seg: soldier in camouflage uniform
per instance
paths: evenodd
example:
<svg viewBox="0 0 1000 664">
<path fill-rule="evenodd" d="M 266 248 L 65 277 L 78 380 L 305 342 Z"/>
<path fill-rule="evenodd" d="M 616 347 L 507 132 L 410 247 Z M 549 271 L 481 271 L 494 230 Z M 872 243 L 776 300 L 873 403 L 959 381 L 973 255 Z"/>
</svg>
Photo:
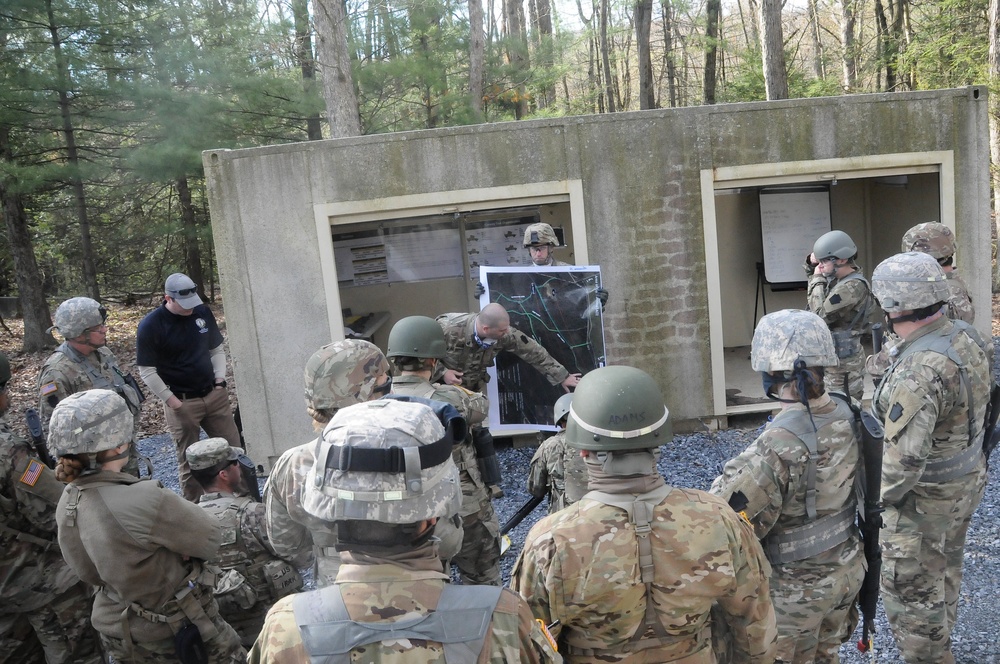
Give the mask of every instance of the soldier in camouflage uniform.
<svg viewBox="0 0 1000 664">
<path fill-rule="evenodd" d="M 777 619 L 778 644 L 776 661 L 799 664 L 839 662 L 839 647 L 850 638 L 858 620 L 854 604 L 864 576 L 864 556 L 855 519 L 857 507 L 853 491 L 860 461 L 860 443 L 854 435 L 854 414 L 845 399 L 830 397 L 824 390 L 823 369 L 838 364 L 834 344 L 826 324 L 817 315 L 801 310 L 783 310 L 762 317 L 752 340 L 751 365 L 762 374 L 766 395 L 780 402 L 781 410 L 752 445 L 727 464 L 710 489 L 749 517 L 771 566 L 770 591 Z"/>
<path fill-rule="evenodd" d="M 110 390 L 94 389 L 68 396 L 53 411 L 48 442 L 52 456 L 58 459 L 57 476 L 69 480 L 56 509 L 59 544 L 70 567 L 86 582 L 98 588 L 91 617 L 106 652 L 120 664 L 193 662 L 191 650 L 197 649 L 195 635 L 200 635 L 206 664 L 240 664 L 247 656 L 235 631 L 221 618 L 213 593 L 215 574 L 202 563 L 216 556 L 222 538 L 218 522 L 201 509 L 153 480 L 141 480 L 122 472 L 132 443 L 132 417 L 123 399 Z M 189 645 L 179 649 L 179 641 Z"/>
<path fill-rule="evenodd" d="M 458 527 L 450 519 L 440 520 L 435 532 L 442 541 L 442 559 L 457 565 L 463 584 L 501 585 L 499 524 L 488 487 L 483 481 L 471 435 L 458 442 L 453 452 L 453 459 L 458 467 L 462 493 L 462 506 L 458 513 L 461 520 Z M 470 428 L 482 424 L 488 414 L 488 402 L 482 394 L 451 385 L 433 384 L 429 380 L 440 360 L 445 356 L 446 348 L 443 332 L 433 319 L 421 316 L 401 318 L 393 327 L 389 335 L 387 356 L 401 373 L 393 379 L 391 393 L 426 398 L 450 404 L 464 417 Z M 446 542 L 451 550 L 443 550 Z"/>
<path fill-rule="evenodd" d="M 567 266 L 571 264 L 554 259 L 553 250 L 560 245 L 556 235 L 551 225 L 544 223 L 534 223 L 525 228 L 523 239 L 523 245 L 528 251 L 533 264 L 540 267 L 561 266 Z"/>
<path fill-rule="evenodd" d="M 340 409 L 323 432 L 317 457 L 330 460 L 325 467 L 314 467 L 306 479 L 305 509 L 315 517 L 336 525 L 337 543 L 344 561 L 334 586 L 284 598 L 270 610 L 262 633 L 250 654 L 250 663 L 297 664 L 313 661 L 407 662 L 412 663 L 448 661 L 498 664 L 560 662 L 526 604 L 513 592 L 494 586 L 451 585 L 443 571 L 433 535 L 436 523 L 458 511 L 461 500 L 458 473 L 451 456 L 455 434 L 466 428 L 451 405 L 396 401 L 392 397 Z"/>
<path fill-rule="evenodd" d="M 94 388 L 109 389 L 119 394 L 126 402 L 134 417 L 134 426 L 138 427 L 142 398 L 133 379 L 130 384 L 125 381 L 131 377 L 121 369 L 116 358 L 106 346 L 107 327 L 106 323 L 107 311 L 99 302 L 87 297 L 75 297 L 62 302 L 55 312 L 53 329 L 58 331 L 65 339 L 46 360 L 38 376 L 39 410 L 43 433 L 47 432 L 52 410 L 63 399 L 71 394 Z M 138 458 L 133 448 L 125 472 L 139 476 Z"/>
<path fill-rule="evenodd" d="M 273 466 L 264 491 L 264 499 L 267 533 L 276 554 L 302 568 L 313 560 L 316 586 L 333 584 L 341 561 L 335 547 L 335 524 L 315 518 L 302 507 L 306 476 L 314 466 L 316 440 L 285 451 Z M 314 353 L 307 362 L 304 373 L 306 406 L 316 431 L 321 431 L 339 408 L 382 396 L 390 387 L 389 364 L 382 352 L 374 345 L 366 341 L 349 339 L 328 344 Z"/>
<path fill-rule="evenodd" d="M 55 509 L 63 488 L 50 469 L 39 460 L 29 445 L 12 431 L 3 417 L 10 405 L 7 387 L 11 374 L 8 358 L 0 352 L 0 598 L 0 662 L 8 662 L 20 644 L 15 628 L 17 621 L 26 618 L 42 646 L 47 664 L 99 664 L 102 660 L 97 650 L 97 639 L 90 623 L 91 591 L 66 564 L 56 543 Z"/>
<path fill-rule="evenodd" d="M 567 392 L 579 382 L 580 374 L 571 374 L 531 337 L 510 326 L 509 316 L 500 304 L 491 303 L 482 308 L 479 314 L 467 314 L 455 313 L 443 314 L 436 319 L 444 332 L 447 344 L 447 354 L 435 373 L 435 380 L 440 379 L 450 385 L 459 385 L 473 391 L 484 391 L 489 378 L 486 372 L 487 368 L 493 365 L 497 355 L 504 351 L 513 353 L 545 375 L 552 385 L 562 385 Z"/>
<path fill-rule="evenodd" d="M 587 491 L 587 474 L 586 467 L 577 449 L 567 445 L 565 439 L 565 426 L 573 394 L 565 394 L 556 401 L 553 411 L 553 421 L 561 430 L 541 443 L 531 459 L 527 487 L 528 492 L 533 496 L 542 497 L 548 495 L 549 500 L 548 513 L 552 514 L 578 501 Z"/>
<path fill-rule="evenodd" d="M 822 318 L 831 331 L 840 362 L 837 368 L 830 367 L 826 375 L 826 384 L 831 390 L 844 391 L 846 377 L 848 395 L 861 401 L 864 391 L 864 370 L 865 358 L 861 344 L 861 336 L 869 331 L 869 317 L 875 306 L 871 296 L 871 288 L 855 260 L 859 251 L 853 240 L 843 231 L 835 230 L 825 234 L 815 241 L 813 253 L 807 258 L 804 268 L 808 276 L 808 309 Z"/>
<path fill-rule="evenodd" d="M 656 382 L 642 370 L 613 365 L 592 371 L 582 379 L 572 401 L 566 436 L 568 444 L 584 451 L 590 491 L 576 504 L 542 519 L 532 528 L 513 571 L 512 585 L 528 602 L 537 618 L 552 625 L 564 661 L 589 664 L 623 662 L 638 664 L 681 661 L 687 664 L 714 664 L 713 619 L 729 629 L 733 662 L 770 663 L 775 659 L 775 618 L 768 591 L 769 567 L 751 526 L 721 499 L 705 492 L 668 486 L 656 469 L 660 446 L 671 439 L 668 413 Z"/>
<path fill-rule="evenodd" d="M 873 413 L 884 421 L 885 439 L 881 495 L 885 508 L 882 536 L 882 592 L 885 610 L 900 651 L 909 664 L 953 663 L 950 634 L 956 622 L 965 540 L 971 517 L 983 495 L 987 470 L 982 450 L 985 412 L 989 401 L 991 377 L 983 340 L 969 324 L 948 319 L 942 308 L 950 295 L 946 274 L 934 258 L 924 253 L 909 252 L 889 257 L 873 271 L 872 286 L 891 328 L 901 338 L 894 360 L 872 400 Z"/>
<path fill-rule="evenodd" d="M 200 507 L 217 519 L 222 530 L 222 545 L 217 556 L 209 561 L 223 570 L 223 575 L 216 587 L 215 593 L 222 617 L 240 634 L 243 645 L 249 648 L 257 638 L 268 609 L 277 599 L 302 589 L 303 582 L 298 570 L 276 554 L 266 534 L 264 526 L 264 505 L 247 496 L 246 481 L 239 466 L 240 448 L 231 447 L 225 438 L 208 438 L 191 445 L 185 452 L 193 477 L 205 491 L 197 500 Z M 244 494 L 238 497 L 237 490 Z"/>
</svg>

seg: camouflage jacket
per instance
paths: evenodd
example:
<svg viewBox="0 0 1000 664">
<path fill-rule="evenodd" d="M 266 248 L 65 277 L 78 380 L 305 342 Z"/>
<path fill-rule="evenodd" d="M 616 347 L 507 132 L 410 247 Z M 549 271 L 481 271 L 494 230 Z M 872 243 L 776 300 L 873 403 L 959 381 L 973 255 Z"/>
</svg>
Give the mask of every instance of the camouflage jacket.
<svg viewBox="0 0 1000 664">
<path fill-rule="evenodd" d="M 422 560 L 406 558 L 395 563 L 361 564 L 346 554 L 337 579 L 348 613 L 356 621 L 387 623 L 411 619 L 434 610 L 448 577 L 440 572 L 441 562 L 435 555 Z M 562 661 L 546 640 L 524 601 L 509 590 L 504 590 L 494 614 L 477 664 L 536 664 Z M 278 601 L 268 614 L 264 627 L 249 656 L 250 664 L 298 664 L 309 661 L 294 614 L 292 603 L 295 595 Z M 352 661 L 363 653 L 361 660 L 369 664 L 411 664 L 443 661 L 443 649 L 440 643 L 413 639 L 391 639 L 351 651 Z"/>
<path fill-rule="evenodd" d="M 965 477 L 942 483 L 921 482 L 921 477 L 928 462 L 946 459 L 981 441 L 991 386 L 991 374 L 986 355 L 973 338 L 962 332 L 956 333 L 951 346 L 966 366 L 971 396 L 963 386 L 959 366 L 945 355 L 931 350 L 919 350 L 907 353 L 907 348 L 921 338 L 931 335 L 946 337 L 952 334 L 955 324 L 949 318 L 942 317 L 910 334 L 897 348 L 899 360 L 891 367 L 873 397 L 872 412 L 884 422 L 885 440 L 882 479 L 882 500 L 888 505 L 897 505 L 911 493 L 919 499 L 950 499 L 956 491 L 966 490 L 969 480 Z M 975 472 L 981 474 L 986 466 L 981 458 Z"/>
<path fill-rule="evenodd" d="M 758 537 L 762 539 L 773 531 L 780 532 L 810 523 L 806 511 L 807 469 L 809 453 L 805 443 L 788 429 L 782 427 L 783 415 L 806 411 L 803 404 L 792 404 L 774 418 L 760 435 L 743 453 L 726 463 L 723 472 L 713 483 L 711 492 L 728 501 L 735 491 L 742 491 L 749 501 L 743 512 L 748 516 Z M 836 419 L 821 427 L 816 435 L 819 458 L 816 463 L 816 518 L 835 514 L 855 503 L 854 486 L 860 463 L 859 444 L 855 437 L 852 419 Z M 798 573 L 808 569 L 822 575 L 835 568 L 862 564 L 859 535 L 855 531 L 849 539 L 812 558 L 783 564 L 783 568 L 794 567 Z M 818 416 L 833 413 L 838 405 L 827 394 L 810 402 L 812 412 Z"/>
<path fill-rule="evenodd" d="M 587 470 L 578 450 L 565 444 L 565 432 L 559 432 L 543 441 L 534 454 L 531 461 L 527 483 L 527 491 L 534 496 L 541 497 L 549 494 L 549 515 L 578 501 L 587 491 Z"/>
<path fill-rule="evenodd" d="M 956 271 L 953 270 L 946 273 L 950 295 L 947 304 L 948 309 L 947 313 L 948 317 L 954 320 L 960 320 L 973 325 L 975 318 L 975 309 L 970 296 L 966 285 Z"/>
<path fill-rule="evenodd" d="M 393 378 L 392 393 L 427 398 L 448 403 L 456 408 L 466 419 L 470 427 L 482 423 L 488 414 L 488 402 L 484 395 L 457 386 L 434 384 L 418 376 L 404 375 Z M 478 513 L 486 505 L 490 503 L 490 494 L 481 476 L 473 444 L 469 439 L 454 447 L 452 457 L 459 470 L 462 492 L 462 506 L 459 514 L 463 517 Z"/>
<path fill-rule="evenodd" d="M 855 278 L 849 279 L 829 279 L 821 274 L 814 274 L 808 281 L 808 309 L 819 316 L 825 321 L 832 332 L 848 330 L 855 319 L 864 308 L 876 306 L 873 301 L 870 288 L 864 280 Z M 859 336 L 863 333 L 868 322 L 862 313 L 852 330 L 852 336 Z M 856 272 L 861 273 L 861 268 L 857 267 Z"/>
<path fill-rule="evenodd" d="M 654 576 L 652 587 L 655 612 L 667 634 L 661 644 L 635 655 L 623 651 L 633 634 L 643 626 L 647 592 L 641 578 L 636 530 L 625 510 L 585 497 L 579 502 L 539 521 L 529 532 L 523 550 L 513 570 L 511 586 L 527 600 L 535 616 L 547 624 L 560 621 L 552 631 L 567 662 L 667 662 L 681 659 L 688 664 L 713 664 L 717 661 L 712 651 L 710 613 L 715 605 L 732 638 L 733 662 L 760 664 L 774 662 L 775 617 L 769 594 L 769 566 L 750 525 L 718 497 L 693 489 L 670 488 L 669 494 L 655 507 L 651 516 Z M 650 627 L 643 638 L 654 636 Z"/>
<path fill-rule="evenodd" d="M 488 380 L 487 369 L 494 365 L 495 358 L 501 352 L 511 352 L 542 373 L 552 385 L 559 385 L 569 374 L 568 370 L 559 363 L 533 338 L 511 326 L 506 335 L 488 348 L 481 348 L 474 340 L 476 313 L 452 313 L 438 316 L 436 320 L 444 331 L 447 344 L 447 354 L 433 378 L 439 378 L 446 368 L 464 372 L 461 386 L 474 391 L 483 391 Z"/>
<path fill-rule="evenodd" d="M 51 603 L 53 597 L 80 581 L 63 559 L 56 541 L 55 509 L 64 486 L 49 468 L 40 462 L 31 448 L 9 428 L 5 420 L 0 417 L 0 543 L 0 614 L 32 611 Z"/>
<path fill-rule="evenodd" d="M 68 396 L 92 388 L 112 389 L 125 399 L 134 415 L 138 417 L 140 405 L 138 395 L 133 388 L 125 383 L 124 374 L 112 352 L 106 347 L 98 348 L 96 352 L 85 356 L 65 342 L 47 358 L 39 374 L 37 382 L 39 397 L 39 413 L 44 431 L 47 436 L 48 423 L 55 405 Z"/>
</svg>

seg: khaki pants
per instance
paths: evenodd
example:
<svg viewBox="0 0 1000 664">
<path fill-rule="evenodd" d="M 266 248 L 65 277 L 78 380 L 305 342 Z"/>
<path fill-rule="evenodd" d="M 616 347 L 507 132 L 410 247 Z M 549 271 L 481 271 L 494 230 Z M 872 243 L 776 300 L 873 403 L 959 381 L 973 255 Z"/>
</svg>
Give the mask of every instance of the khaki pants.
<svg viewBox="0 0 1000 664">
<path fill-rule="evenodd" d="M 194 501 L 203 494 L 202 488 L 191 476 L 190 468 L 185 457 L 186 449 L 200 438 L 200 429 L 204 429 L 208 437 L 221 437 L 227 439 L 232 447 L 240 447 L 239 434 L 234 421 L 226 388 L 217 387 L 204 397 L 185 399 L 177 410 L 172 409 L 164 404 L 165 420 L 170 434 L 176 446 L 180 486 L 184 497 L 189 500 Z"/>
</svg>

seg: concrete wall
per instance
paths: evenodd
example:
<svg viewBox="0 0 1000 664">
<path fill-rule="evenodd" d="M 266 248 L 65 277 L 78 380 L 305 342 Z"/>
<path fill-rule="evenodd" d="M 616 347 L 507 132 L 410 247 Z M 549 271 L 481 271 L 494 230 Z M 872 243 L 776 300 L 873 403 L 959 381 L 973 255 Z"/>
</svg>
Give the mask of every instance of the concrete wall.
<svg viewBox="0 0 1000 664">
<path fill-rule="evenodd" d="M 953 151 L 955 215 L 962 271 L 981 310 L 978 321 L 988 330 L 990 255 L 987 113 L 984 88 L 856 96 L 651 111 L 443 129 L 229 151 L 208 151 L 204 158 L 236 380 L 251 452 L 262 461 L 309 439 L 311 432 L 302 397 L 302 368 L 309 355 L 332 337 L 318 247 L 330 237 L 318 237 L 314 205 L 366 200 L 373 211 L 388 197 L 546 182 L 579 181 L 582 185 L 589 262 L 601 265 L 611 298 L 605 315 L 609 361 L 643 367 L 657 379 L 676 418 L 697 418 L 713 414 L 702 173 L 723 167 L 933 151 Z M 878 256 L 898 250 L 898 233 L 888 247 Z"/>
</svg>

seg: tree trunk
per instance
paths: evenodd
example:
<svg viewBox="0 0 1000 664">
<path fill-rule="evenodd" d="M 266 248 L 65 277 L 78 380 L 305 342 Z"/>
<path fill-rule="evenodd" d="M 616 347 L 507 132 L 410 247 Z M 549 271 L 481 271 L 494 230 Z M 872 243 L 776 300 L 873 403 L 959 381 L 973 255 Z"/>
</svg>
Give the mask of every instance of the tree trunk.
<svg viewBox="0 0 1000 664">
<path fill-rule="evenodd" d="M 991 163 L 991 179 L 993 195 L 993 219 L 996 226 L 996 236 L 1000 239 L 1000 216 L 996 213 L 1000 204 L 1000 146 L 1000 94 L 991 94 L 988 96 Z M 990 87 L 995 89 L 996 82 L 1000 80 L 1000 0 L 989 0 L 989 37 L 988 76 Z M 1000 259 L 995 254 L 993 266 L 992 293 L 1000 292 Z"/>
<path fill-rule="evenodd" d="M 876 69 L 877 75 L 876 86 L 876 90 L 885 90 L 881 86 L 883 68 L 887 68 L 886 58 L 888 35 L 888 26 L 883 5 L 881 0 L 875 0 L 874 8 L 876 23 L 876 61 L 877 65 Z M 888 88 L 888 80 L 885 87 Z"/>
<path fill-rule="evenodd" d="M 318 64 L 322 75 L 322 86 L 332 138 L 358 136 L 362 134 L 358 101 L 353 78 L 349 44 L 349 27 L 344 0 L 314 0 L 314 11 L 316 27 Z"/>
<path fill-rule="evenodd" d="M 504 0 L 504 16 L 507 35 L 507 54 L 513 75 L 513 82 L 516 89 L 515 108 L 515 119 L 521 119 L 527 116 L 528 112 L 527 88 L 525 83 L 529 74 L 529 64 L 523 0 Z"/>
<path fill-rule="evenodd" d="M 556 84 L 552 69 L 555 62 L 555 45 L 553 37 L 552 12 L 551 0 L 533 0 L 536 6 L 537 18 L 536 33 L 538 37 L 538 54 L 535 59 L 536 65 L 543 70 L 543 75 L 546 82 L 542 88 L 538 100 L 538 109 L 545 108 L 552 105 L 556 102 Z"/>
<path fill-rule="evenodd" d="M 92 243 L 90 226 L 82 177 L 80 170 L 80 162 L 71 110 L 71 101 L 69 97 L 70 81 L 69 67 L 62 53 L 62 44 L 58 28 L 56 24 L 51 0 L 46 0 L 48 27 L 54 52 L 54 60 L 57 71 L 59 107 L 66 147 L 67 161 L 71 168 L 70 182 L 74 195 L 74 204 L 81 237 L 81 258 L 84 286 L 88 296 L 99 301 L 100 297 L 95 260 Z"/>
<path fill-rule="evenodd" d="M 898 78 L 898 72 L 900 49 L 902 38 L 902 31 L 904 7 L 904 0 L 889 0 L 889 7 L 890 11 L 886 41 L 885 59 L 886 75 L 886 91 L 896 91 L 899 85 Z"/>
<path fill-rule="evenodd" d="M 313 52 L 312 35 L 309 19 L 307 0 L 292 0 L 292 8 L 296 39 L 296 57 L 298 61 L 302 77 L 303 90 L 307 101 L 314 96 L 316 90 L 315 71 L 315 60 Z M 307 140 L 322 140 L 322 132 L 321 119 L 318 113 L 310 113 L 306 118 Z"/>
<path fill-rule="evenodd" d="M 703 85 L 703 103 L 710 105 L 716 103 L 717 64 L 718 48 L 718 24 L 721 12 L 721 0 L 707 0 L 706 7 L 706 30 L 705 37 L 706 41 L 705 62 Z"/>
<path fill-rule="evenodd" d="M 601 0 L 600 5 L 599 44 L 599 49 L 604 79 L 604 91 L 608 113 L 616 113 L 614 88 L 610 64 L 609 52 L 610 48 L 608 40 L 607 31 L 609 16 L 609 0 Z"/>
<path fill-rule="evenodd" d="M 674 55 L 674 24 L 671 0 L 661 0 L 662 14 L 662 25 L 664 37 L 664 66 L 666 74 L 669 108 L 677 108 L 677 88 L 676 67 Z"/>
<path fill-rule="evenodd" d="M 477 120 L 482 122 L 483 96 L 483 86 L 485 51 L 484 14 L 482 0 L 468 0 L 469 26 L 469 89 L 470 106 Z"/>
<path fill-rule="evenodd" d="M 846 93 L 853 93 L 857 87 L 857 61 L 855 33 L 856 21 L 856 0 L 841 0 L 841 38 L 843 49 L 843 57 L 842 61 L 843 71 L 843 88 Z"/>
<path fill-rule="evenodd" d="M 813 53 L 812 64 L 814 77 L 818 79 L 824 79 L 826 75 L 825 69 L 821 36 L 820 20 L 817 0 L 808 0 L 809 20 L 810 35 L 812 41 Z"/>
<path fill-rule="evenodd" d="M 188 181 L 186 176 L 175 180 L 175 187 L 177 191 L 181 213 L 183 231 L 182 236 L 184 240 L 185 267 L 186 273 L 197 285 L 199 293 L 204 299 L 205 295 L 204 282 L 199 242 L 199 231 L 196 213 L 193 204 Z"/>
<path fill-rule="evenodd" d="M 634 18 L 637 43 L 640 109 L 651 109 L 656 107 L 655 93 L 650 46 L 650 37 L 652 18 L 652 0 L 637 0 L 635 7 L 635 18 Z"/>
<path fill-rule="evenodd" d="M 788 99 L 788 92 L 787 73 L 785 67 L 783 47 L 783 35 L 781 21 L 781 13 L 782 5 L 781 0 L 761 0 L 760 9 L 761 39 L 763 67 L 766 94 L 768 100 Z"/>
</svg>

